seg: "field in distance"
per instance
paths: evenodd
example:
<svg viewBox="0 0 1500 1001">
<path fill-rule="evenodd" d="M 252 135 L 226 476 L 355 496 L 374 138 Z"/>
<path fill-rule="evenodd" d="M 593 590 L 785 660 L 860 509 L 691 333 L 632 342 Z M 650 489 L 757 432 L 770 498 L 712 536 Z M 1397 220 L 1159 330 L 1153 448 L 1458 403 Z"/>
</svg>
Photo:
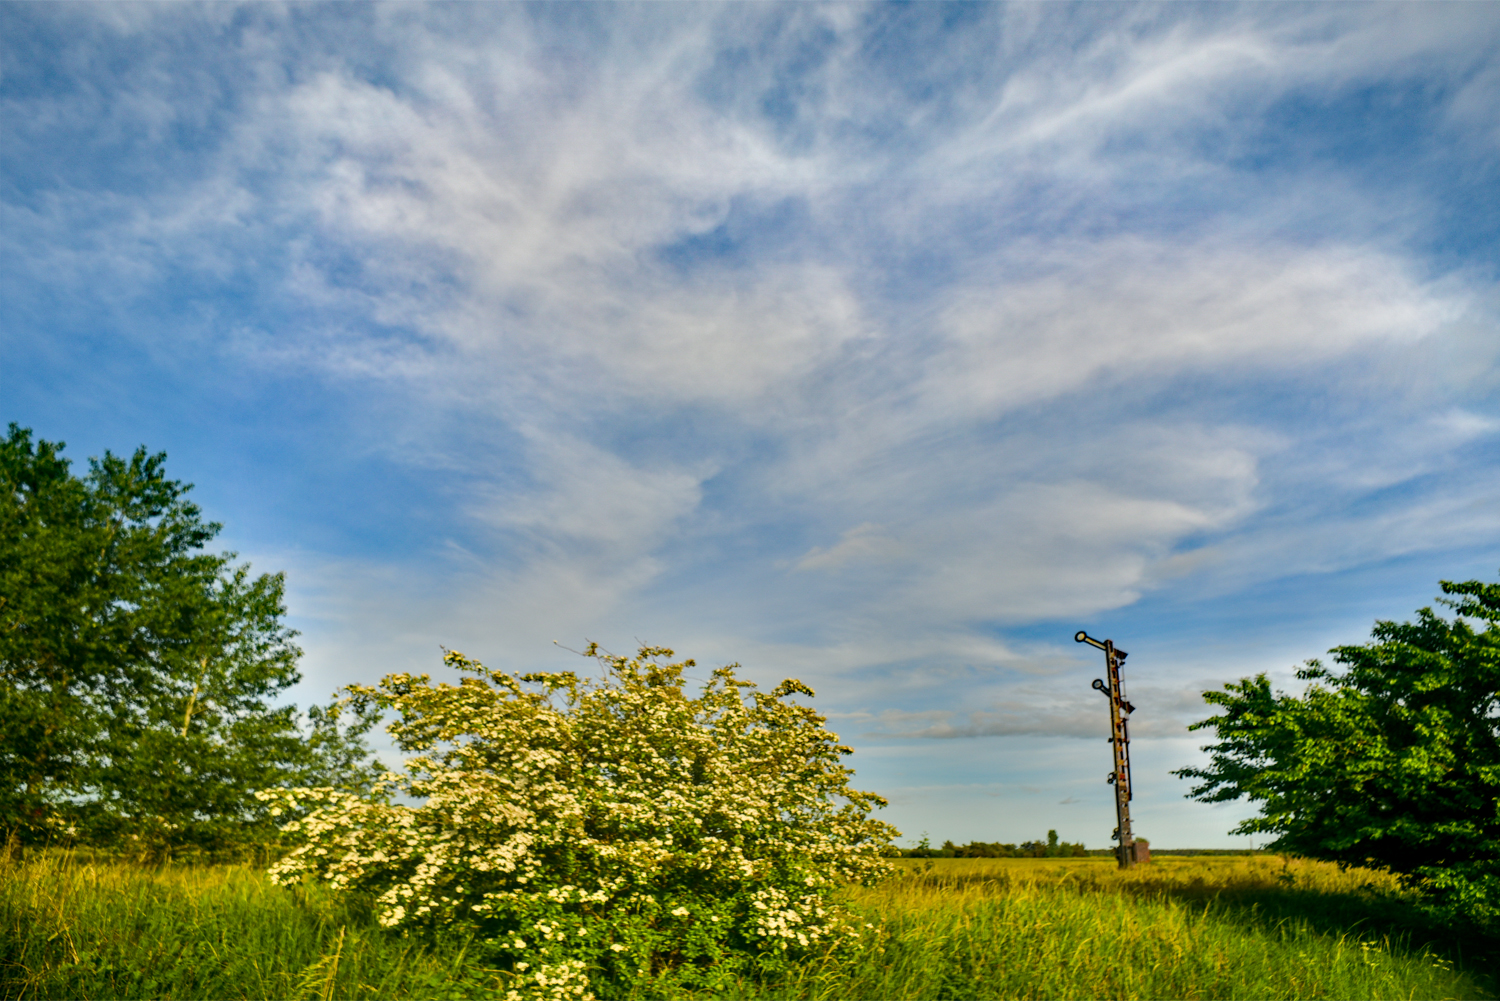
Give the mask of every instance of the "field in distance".
<svg viewBox="0 0 1500 1001">
<path fill-rule="evenodd" d="M 869 947 L 856 954 L 815 957 L 776 983 L 744 983 L 735 997 L 792 999 L 1093 998 L 1495 998 L 1495 943 L 1464 941 L 1424 921 L 1391 877 L 1307 861 L 1232 857 L 1165 857 L 1124 873 L 1109 858 L 895 860 L 896 875 L 877 887 L 848 889 L 844 897 L 872 925 Z M 429 947 L 382 931 L 367 910 L 313 887 L 289 889 L 270 885 L 259 869 L 246 866 L 141 866 L 42 854 L 0 870 L 0 998 L 491 998 L 504 996 L 507 976 L 469 961 L 464 941 L 450 937 Z"/>
</svg>

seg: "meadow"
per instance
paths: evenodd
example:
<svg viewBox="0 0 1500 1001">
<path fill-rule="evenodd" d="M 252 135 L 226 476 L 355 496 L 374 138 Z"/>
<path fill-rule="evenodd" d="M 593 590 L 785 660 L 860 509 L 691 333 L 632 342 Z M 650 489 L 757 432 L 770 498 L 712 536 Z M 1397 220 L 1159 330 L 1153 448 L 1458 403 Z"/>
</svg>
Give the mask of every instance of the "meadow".
<svg viewBox="0 0 1500 1001">
<path fill-rule="evenodd" d="M 877 887 L 846 889 L 845 901 L 875 926 L 869 947 L 857 954 L 815 957 L 776 982 L 743 982 L 735 996 L 772 999 L 1157 998 L 1496 998 L 1494 943 L 1470 941 L 1427 923 L 1390 876 L 1290 858 L 1162 857 L 1131 872 L 1120 872 L 1109 858 L 896 860 L 897 874 Z M 461 937 L 425 943 L 380 929 L 367 907 L 314 886 L 285 888 L 271 885 L 260 866 L 140 865 L 64 852 L 46 852 L 0 869 L 0 996 L 7 998 L 503 998 L 508 974 L 471 962 Z M 650 996 L 685 998 L 680 992 L 662 991 Z"/>
</svg>

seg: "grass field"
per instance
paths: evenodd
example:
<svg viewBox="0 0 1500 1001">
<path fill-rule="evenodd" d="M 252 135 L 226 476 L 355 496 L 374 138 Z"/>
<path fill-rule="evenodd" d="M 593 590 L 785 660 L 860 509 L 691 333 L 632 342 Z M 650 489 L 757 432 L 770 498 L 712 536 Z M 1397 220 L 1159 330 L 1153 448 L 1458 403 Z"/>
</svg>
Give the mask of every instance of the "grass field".
<svg viewBox="0 0 1500 1001">
<path fill-rule="evenodd" d="M 1007 998 L 1494 998 L 1493 945 L 1463 940 L 1423 922 L 1388 876 L 1308 862 L 1263 857 L 1173 858 L 1123 874 L 1108 859 L 899 861 L 900 874 L 877 888 L 850 890 L 847 901 L 879 927 L 876 943 L 857 956 L 814 960 L 783 981 L 742 984 L 737 997 L 798 999 Z M 427 946 L 382 932 L 364 909 L 316 889 L 278 889 L 253 867 L 142 867 L 48 854 L 0 872 L 0 994 L 7 998 L 476 998 L 503 995 L 505 974 L 467 962 L 462 940 Z"/>
</svg>

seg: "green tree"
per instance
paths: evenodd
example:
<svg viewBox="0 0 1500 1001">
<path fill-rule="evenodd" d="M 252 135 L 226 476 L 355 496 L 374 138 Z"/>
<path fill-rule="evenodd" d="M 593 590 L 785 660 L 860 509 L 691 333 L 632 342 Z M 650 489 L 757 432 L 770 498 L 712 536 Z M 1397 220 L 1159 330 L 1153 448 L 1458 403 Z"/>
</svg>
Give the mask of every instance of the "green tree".
<svg viewBox="0 0 1500 1001">
<path fill-rule="evenodd" d="M 1377 621 L 1370 643 L 1330 650 L 1341 672 L 1310 660 L 1297 676 L 1311 683 L 1300 697 L 1273 691 L 1265 675 L 1243 679 L 1203 697 L 1224 712 L 1192 726 L 1217 732 L 1208 767 L 1180 769 L 1178 776 L 1202 780 L 1188 795 L 1210 803 L 1245 798 L 1261 804 L 1261 814 L 1240 824 L 1234 832 L 1274 834 L 1270 849 L 1351 865 L 1368 865 L 1396 872 L 1427 892 L 1440 908 L 1486 923 L 1500 921 L 1500 584 L 1444 582 L 1439 602 L 1457 612 L 1451 621 L 1424 607 L 1413 622 Z"/>
<path fill-rule="evenodd" d="M 234 553 L 213 554 L 203 549 L 221 530 L 184 497 L 191 488 L 164 475 L 165 456 L 139 449 L 127 460 L 107 453 L 75 477 L 59 443 L 32 441 L 31 432 L 12 424 L 0 447 L 0 823 L 26 841 L 66 832 L 163 844 L 217 845 L 247 823 L 268 822 L 263 805 L 251 795 L 256 788 L 301 782 L 332 769 L 355 783 L 368 777 L 359 736 L 373 719 L 355 719 L 352 729 L 319 712 L 304 733 L 295 707 L 272 705 L 276 697 L 298 681 L 296 633 L 284 625 L 283 577 L 233 565 Z"/>
</svg>

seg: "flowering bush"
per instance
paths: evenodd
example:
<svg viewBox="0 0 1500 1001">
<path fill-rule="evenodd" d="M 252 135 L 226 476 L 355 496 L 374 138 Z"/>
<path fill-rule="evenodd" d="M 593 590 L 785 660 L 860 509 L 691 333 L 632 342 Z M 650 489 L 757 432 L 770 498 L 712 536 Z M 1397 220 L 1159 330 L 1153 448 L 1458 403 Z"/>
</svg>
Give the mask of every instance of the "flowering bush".
<svg viewBox="0 0 1500 1001">
<path fill-rule="evenodd" d="M 569 672 L 511 676 L 450 651 L 444 661 L 472 675 L 457 685 L 433 685 L 427 675 L 390 674 L 375 688 L 351 685 L 351 701 L 396 711 L 390 731 L 411 759 L 405 776 L 387 772 L 375 797 L 363 798 L 328 788 L 267 791 L 259 795 L 299 817 L 285 826 L 303 842 L 271 870 L 274 880 L 288 884 L 308 876 L 374 897 L 380 923 L 395 929 L 459 929 L 477 933 L 491 961 L 512 972 L 511 1001 L 525 997 L 583 998 L 625 992 L 654 976 L 708 989 L 742 973 L 774 969 L 809 952 L 850 942 L 859 935 L 855 921 L 829 898 L 846 881 L 868 882 L 886 872 L 881 857 L 898 831 L 868 815 L 885 800 L 850 788 L 845 748 L 814 711 L 787 699 L 812 690 L 790 679 L 766 695 L 735 676 L 736 664 L 716 670 L 695 699 L 683 693 L 685 661 L 671 664 L 669 649 L 644 647 L 632 658 L 609 656 L 590 646 L 604 674 L 595 682 Z M 392 802 L 391 792 L 423 802 L 417 807 Z"/>
</svg>

